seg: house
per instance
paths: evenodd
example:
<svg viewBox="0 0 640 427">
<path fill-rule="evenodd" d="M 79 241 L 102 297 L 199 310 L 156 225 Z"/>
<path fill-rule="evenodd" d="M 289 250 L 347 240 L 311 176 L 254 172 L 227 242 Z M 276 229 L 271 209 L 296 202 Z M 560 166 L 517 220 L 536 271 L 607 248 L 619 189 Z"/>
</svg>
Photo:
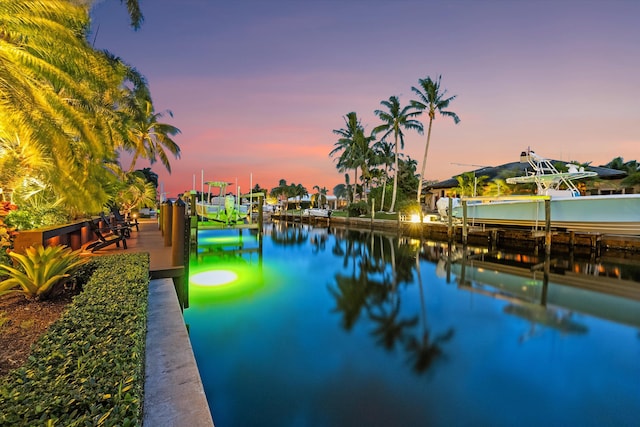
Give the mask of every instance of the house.
<svg viewBox="0 0 640 427">
<path fill-rule="evenodd" d="M 633 193 L 635 189 L 622 187 L 619 182 L 627 176 L 627 172 L 600 166 L 586 166 L 584 170 L 596 172 L 598 180 L 590 183 L 585 190 L 585 195 L 612 194 L 616 194 Z M 497 178 L 503 178 L 515 176 L 522 176 L 533 172 L 530 166 L 526 161 L 521 160 L 517 162 L 512 162 L 493 167 L 483 167 L 470 171 L 477 177 L 487 176 L 486 182 L 492 181 Z M 439 198 L 457 194 L 459 185 L 456 177 L 463 174 L 460 174 L 446 180 L 438 182 L 433 182 L 425 184 L 425 203 L 430 211 L 436 211 L 436 203 Z M 555 164 L 567 164 L 567 161 L 551 160 Z"/>
</svg>

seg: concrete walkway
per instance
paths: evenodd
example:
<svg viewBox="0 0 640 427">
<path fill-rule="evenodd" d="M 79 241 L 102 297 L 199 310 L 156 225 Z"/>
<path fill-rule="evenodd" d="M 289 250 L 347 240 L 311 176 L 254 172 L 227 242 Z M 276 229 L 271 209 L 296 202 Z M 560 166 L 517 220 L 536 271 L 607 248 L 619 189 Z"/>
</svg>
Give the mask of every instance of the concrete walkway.
<svg viewBox="0 0 640 427">
<path fill-rule="evenodd" d="M 147 326 L 144 407 L 143 425 L 153 427 L 187 426 L 194 427 L 213 427 L 213 422 L 182 314 L 171 278 L 151 280 L 149 291 L 149 306 Z"/>
</svg>

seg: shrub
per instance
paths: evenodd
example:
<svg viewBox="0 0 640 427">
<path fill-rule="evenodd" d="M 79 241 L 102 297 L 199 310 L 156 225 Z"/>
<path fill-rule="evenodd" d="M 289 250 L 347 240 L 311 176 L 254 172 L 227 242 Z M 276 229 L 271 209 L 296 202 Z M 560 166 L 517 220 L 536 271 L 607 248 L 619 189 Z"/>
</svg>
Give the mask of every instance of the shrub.
<svg viewBox="0 0 640 427">
<path fill-rule="evenodd" d="M 30 357 L 24 366 L 10 373 L 0 387 L 0 425 L 46 425 L 83 426 L 87 425 L 128 426 L 142 425 L 142 403 L 144 380 L 144 355 L 146 330 L 149 259 L 147 254 L 140 253 L 98 257 L 89 261 L 98 265 L 85 287 L 84 292 L 78 295 L 63 315 L 34 346 Z"/>
<path fill-rule="evenodd" d="M 5 223 L 20 230 L 26 230 L 55 225 L 64 224 L 70 220 L 70 217 L 66 211 L 60 207 L 21 207 L 20 209 L 9 212 L 5 219 Z"/>
<path fill-rule="evenodd" d="M 24 255 L 14 252 L 9 253 L 10 257 L 20 265 L 20 269 L 8 265 L 0 264 L 0 271 L 8 274 L 9 278 L 0 283 L 0 295 L 16 292 L 21 292 L 28 298 L 46 299 L 55 285 L 69 277 L 72 272 L 88 261 L 80 257 L 80 251 L 74 251 L 64 246 L 52 246 L 46 247 L 38 246 L 26 248 Z M 18 285 L 21 289 L 15 289 Z"/>
<path fill-rule="evenodd" d="M 360 202 L 353 203 L 348 206 L 348 211 L 350 216 L 359 216 L 363 215 L 366 216 L 370 214 L 370 207 L 366 201 L 358 201 Z"/>
</svg>

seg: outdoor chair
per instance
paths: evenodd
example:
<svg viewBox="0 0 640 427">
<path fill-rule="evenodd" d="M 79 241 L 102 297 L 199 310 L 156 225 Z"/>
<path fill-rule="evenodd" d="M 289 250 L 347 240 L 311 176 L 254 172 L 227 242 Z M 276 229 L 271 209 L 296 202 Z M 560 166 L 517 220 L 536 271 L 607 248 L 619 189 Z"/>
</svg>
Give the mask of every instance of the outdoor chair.
<svg viewBox="0 0 640 427">
<path fill-rule="evenodd" d="M 134 219 L 134 221 L 127 220 L 120 212 L 117 207 L 112 207 L 111 211 L 115 219 L 116 223 L 116 225 L 121 226 L 126 226 L 131 228 L 135 227 L 137 232 L 138 230 L 139 232 L 139 224 L 137 218 Z"/>
<path fill-rule="evenodd" d="M 106 224 L 104 228 L 108 228 L 112 233 L 116 234 L 122 234 L 126 238 L 131 238 L 131 233 L 132 227 L 128 225 L 124 224 L 119 224 L 115 218 L 111 219 L 106 216 L 103 212 L 100 212 L 100 219 Z"/>
<path fill-rule="evenodd" d="M 97 240 L 87 245 L 85 249 L 94 252 L 98 250 L 114 244 L 119 248 L 122 241 L 123 248 L 127 250 L 126 238 L 124 232 L 115 230 L 108 221 L 105 221 L 106 218 L 102 219 L 106 226 L 105 228 L 100 228 L 93 219 L 88 221 L 91 228 L 97 239 Z"/>
</svg>

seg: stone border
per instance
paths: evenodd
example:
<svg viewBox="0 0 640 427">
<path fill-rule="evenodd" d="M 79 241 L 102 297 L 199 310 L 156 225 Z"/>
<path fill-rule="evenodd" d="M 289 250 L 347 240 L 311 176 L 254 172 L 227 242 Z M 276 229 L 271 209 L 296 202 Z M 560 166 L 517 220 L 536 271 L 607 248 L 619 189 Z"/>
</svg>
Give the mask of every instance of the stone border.
<svg viewBox="0 0 640 427">
<path fill-rule="evenodd" d="M 156 279 L 150 281 L 146 344 L 146 359 L 143 416 L 143 426 L 167 426 L 213 427 L 214 425 L 201 380 L 173 283 L 172 279 Z"/>
</svg>

